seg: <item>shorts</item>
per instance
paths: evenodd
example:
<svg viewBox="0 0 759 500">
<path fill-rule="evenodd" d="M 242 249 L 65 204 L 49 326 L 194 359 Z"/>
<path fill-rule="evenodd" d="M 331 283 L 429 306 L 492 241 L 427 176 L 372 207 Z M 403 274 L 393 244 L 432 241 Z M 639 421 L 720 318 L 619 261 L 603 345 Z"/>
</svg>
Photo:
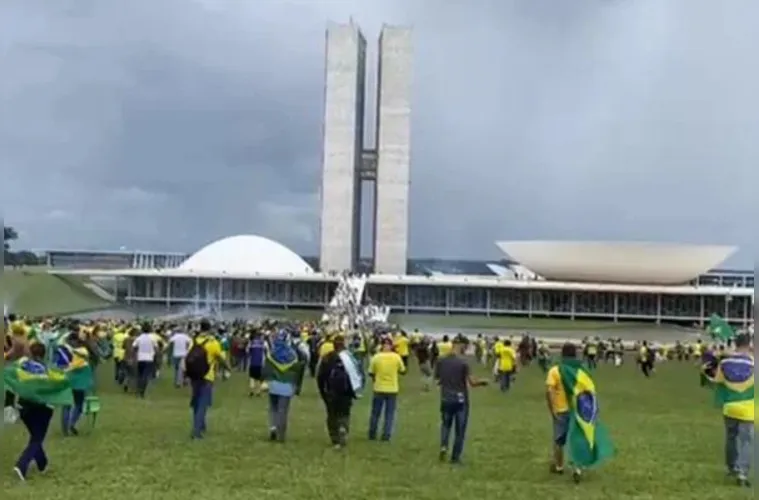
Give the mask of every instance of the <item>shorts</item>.
<svg viewBox="0 0 759 500">
<path fill-rule="evenodd" d="M 257 366 L 251 365 L 248 370 L 249 378 L 252 380 L 260 382 L 263 379 L 262 374 L 262 368 L 261 366 Z"/>
<path fill-rule="evenodd" d="M 562 413 L 557 413 L 553 422 L 553 440 L 555 445 L 564 447 L 566 444 L 569 430 L 570 418 L 570 412 L 564 412 Z"/>
</svg>

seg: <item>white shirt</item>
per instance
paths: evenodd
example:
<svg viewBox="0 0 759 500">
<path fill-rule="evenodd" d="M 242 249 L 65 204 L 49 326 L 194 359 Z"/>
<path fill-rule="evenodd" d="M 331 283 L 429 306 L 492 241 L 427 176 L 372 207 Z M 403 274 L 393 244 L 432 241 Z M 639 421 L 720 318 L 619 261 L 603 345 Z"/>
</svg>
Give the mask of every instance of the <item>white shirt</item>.
<svg viewBox="0 0 759 500">
<path fill-rule="evenodd" d="M 175 358 L 182 358 L 186 357 L 189 351 L 190 347 L 192 343 L 192 339 L 185 333 L 181 332 L 176 332 L 170 338 L 169 342 L 172 346 L 172 356 Z"/>
<path fill-rule="evenodd" d="M 137 337 L 133 343 L 133 347 L 137 348 L 137 362 L 153 362 L 155 359 L 157 347 L 150 333 L 142 333 Z"/>
</svg>

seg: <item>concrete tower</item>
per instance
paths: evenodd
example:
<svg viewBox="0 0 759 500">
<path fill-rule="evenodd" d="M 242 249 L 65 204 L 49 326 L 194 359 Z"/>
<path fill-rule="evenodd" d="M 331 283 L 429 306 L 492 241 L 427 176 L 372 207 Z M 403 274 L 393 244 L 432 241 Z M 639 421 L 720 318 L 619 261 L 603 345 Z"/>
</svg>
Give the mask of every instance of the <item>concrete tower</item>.
<svg viewBox="0 0 759 500">
<path fill-rule="evenodd" d="M 379 38 L 376 111 L 375 149 L 367 149 L 364 144 L 366 60 L 366 42 L 359 28 L 352 22 L 348 24 L 329 24 L 326 39 L 325 103 L 322 183 L 321 192 L 321 224 L 320 267 L 322 271 L 341 271 L 356 268 L 360 254 L 362 182 L 373 182 L 375 191 L 373 250 L 375 272 L 386 274 L 406 274 L 408 246 L 408 213 L 410 158 L 410 109 L 412 50 L 410 29 L 385 26 Z"/>
<path fill-rule="evenodd" d="M 351 270 L 356 267 L 360 254 L 361 186 L 360 173 L 363 150 L 366 72 L 365 68 L 366 42 L 358 27 L 351 23 L 346 25 L 330 24 L 326 33 L 324 136 L 321 196 L 321 221 L 320 267 L 322 271 L 336 271 Z"/>
<path fill-rule="evenodd" d="M 407 274 L 410 164 L 411 73 L 412 69 L 412 36 L 411 29 L 385 26 L 382 30 L 379 42 L 377 90 L 376 135 L 377 162 L 375 192 L 374 243 L 374 271 L 379 274 Z"/>
</svg>

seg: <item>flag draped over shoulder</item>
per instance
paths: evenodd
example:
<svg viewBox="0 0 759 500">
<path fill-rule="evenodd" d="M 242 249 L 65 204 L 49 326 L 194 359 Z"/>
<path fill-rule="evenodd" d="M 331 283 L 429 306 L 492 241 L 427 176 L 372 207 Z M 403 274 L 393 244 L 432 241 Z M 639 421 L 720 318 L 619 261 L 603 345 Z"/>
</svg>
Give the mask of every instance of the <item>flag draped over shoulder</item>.
<svg viewBox="0 0 759 500">
<path fill-rule="evenodd" d="M 83 347 L 77 348 L 71 346 L 67 344 L 61 344 L 56 347 L 53 353 L 52 360 L 53 366 L 64 372 L 71 384 L 72 389 L 76 390 L 87 391 L 91 390 L 94 384 L 93 370 L 89 361 L 89 357 L 87 349 Z"/>
<path fill-rule="evenodd" d="M 365 385 L 365 379 L 361 365 L 354 355 L 347 350 L 343 350 L 338 354 L 347 373 L 351 386 L 351 388 L 356 396 L 359 396 Z"/>
<path fill-rule="evenodd" d="M 720 316 L 714 313 L 710 318 L 708 328 L 709 333 L 715 340 L 726 341 L 732 339 L 736 333 L 732 326 Z"/>
<path fill-rule="evenodd" d="M 715 388 L 715 402 L 720 407 L 730 403 L 739 403 L 754 400 L 754 359 L 749 355 L 732 355 L 722 361 L 719 369 L 723 372 L 718 384 L 714 384 Z"/>
<path fill-rule="evenodd" d="M 22 358 L 6 367 L 3 371 L 3 378 L 6 389 L 14 393 L 21 399 L 52 406 L 66 406 L 73 405 L 73 397 L 71 383 L 63 372 L 49 368 L 43 363 L 27 358 Z"/>
<path fill-rule="evenodd" d="M 298 353 L 286 334 L 278 334 L 274 339 L 266 355 L 266 362 L 264 363 L 263 374 L 266 380 L 300 385 L 303 373 L 303 363 L 301 363 Z"/>
<path fill-rule="evenodd" d="M 599 408 L 594 381 L 588 372 L 579 360 L 562 360 L 558 367 L 563 386 L 567 395 L 570 408 L 570 415 L 569 430 L 567 442 L 570 461 L 577 467 L 589 467 L 597 465 L 614 454 L 613 445 L 606 430 L 598 420 Z"/>
</svg>

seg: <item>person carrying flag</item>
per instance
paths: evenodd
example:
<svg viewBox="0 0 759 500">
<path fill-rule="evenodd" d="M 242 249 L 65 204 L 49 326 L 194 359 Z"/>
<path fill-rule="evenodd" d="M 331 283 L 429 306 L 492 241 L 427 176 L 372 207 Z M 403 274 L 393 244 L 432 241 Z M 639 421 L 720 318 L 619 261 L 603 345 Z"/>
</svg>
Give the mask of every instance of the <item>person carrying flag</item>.
<svg viewBox="0 0 759 500">
<path fill-rule="evenodd" d="M 87 394 L 94 388 L 94 377 L 90 357 L 90 352 L 77 332 L 69 334 L 65 342 L 57 346 L 53 354 L 53 365 L 58 369 L 64 372 L 71 385 L 73 401 L 73 405 L 63 406 L 61 414 L 62 429 L 64 436 L 78 436 L 76 425 L 84 412 L 84 405 Z"/>
<path fill-rule="evenodd" d="M 739 486 L 750 487 L 749 475 L 751 470 L 753 453 L 755 401 L 754 396 L 754 359 L 751 347 L 751 337 L 746 334 L 739 334 L 734 338 L 735 352 L 724 356 L 719 360 L 713 375 L 705 374 L 714 388 L 716 402 L 723 410 L 726 435 L 725 456 L 728 475 L 735 478 Z"/>
<path fill-rule="evenodd" d="M 20 418 L 29 433 L 29 441 L 16 462 L 14 471 L 22 481 L 26 480 L 30 465 L 34 463 L 38 471 L 43 473 L 48 469 L 49 461 L 43 446 L 53 415 L 55 406 L 69 406 L 73 404 L 73 395 L 70 382 L 64 373 L 53 369 L 45 362 L 46 350 L 43 344 L 37 343 L 30 346 L 30 355 L 21 358 L 6 367 L 3 371 L 4 385 L 17 396 L 20 409 Z"/>
<path fill-rule="evenodd" d="M 605 429 L 598 420 L 599 408 L 593 379 L 578 357 L 578 349 L 573 343 L 567 343 L 562 347 L 560 363 L 548 370 L 546 381 L 546 399 L 548 408 L 553 420 L 554 449 L 551 471 L 556 474 L 564 474 L 565 458 L 564 448 L 568 448 L 569 461 L 573 468 L 573 480 L 578 483 L 581 479 L 583 470 L 599 464 L 613 454 L 613 446 Z"/>
</svg>

